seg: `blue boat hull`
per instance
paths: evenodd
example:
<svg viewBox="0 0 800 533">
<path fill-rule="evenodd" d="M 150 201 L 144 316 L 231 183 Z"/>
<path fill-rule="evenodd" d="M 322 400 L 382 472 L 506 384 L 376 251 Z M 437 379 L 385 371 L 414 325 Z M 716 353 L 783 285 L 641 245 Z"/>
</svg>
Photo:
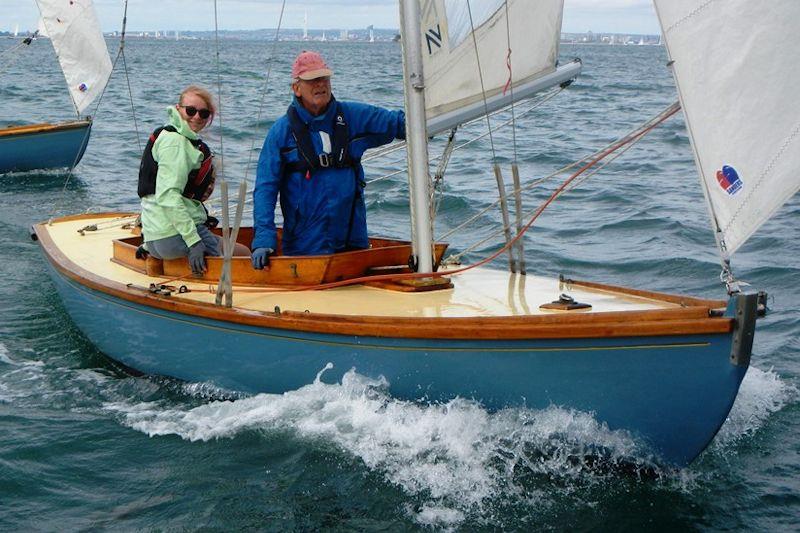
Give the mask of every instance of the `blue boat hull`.
<svg viewBox="0 0 800 533">
<path fill-rule="evenodd" d="M 486 341 L 478 340 L 380 338 L 303 332 L 251 326 L 204 318 L 141 305 L 86 287 L 49 266 L 64 304 L 76 324 L 97 347 L 113 359 L 145 373 L 164 375 L 191 381 L 209 381 L 224 388 L 241 391 L 280 393 L 305 386 L 329 362 L 335 366 L 323 374 L 323 382 L 335 383 L 352 367 L 365 376 L 387 378 L 392 396 L 436 402 L 459 396 L 478 400 L 491 409 L 522 405 L 536 409 L 554 405 L 589 412 L 611 429 L 625 429 L 642 441 L 664 462 L 680 466 L 688 464 L 708 445 L 729 413 L 747 368 L 730 363 L 731 334 L 647 337 Z"/>
<path fill-rule="evenodd" d="M 16 172 L 45 169 L 68 168 L 74 167 L 82 158 L 89 140 L 91 129 L 91 121 L 82 121 L 41 131 L 15 133 L 0 136 L 0 173 Z"/>
</svg>

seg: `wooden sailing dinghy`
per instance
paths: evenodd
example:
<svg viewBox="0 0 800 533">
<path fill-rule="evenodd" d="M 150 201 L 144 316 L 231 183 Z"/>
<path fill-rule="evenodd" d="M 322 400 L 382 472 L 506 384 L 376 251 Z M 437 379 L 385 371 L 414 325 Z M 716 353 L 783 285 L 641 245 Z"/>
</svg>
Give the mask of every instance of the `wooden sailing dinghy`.
<svg viewBox="0 0 800 533">
<path fill-rule="evenodd" d="M 95 11 L 91 0 L 83 0 L 79 2 L 65 2 L 57 0 L 36 0 L 42 15 L 41 23 L 52 43 L 61 67 L 77 116 L 76 120 L 57 123 L 42 123 L 0 128 L 0 173 L 43 169 L 72 168 L 81 160 L 88 144 L 92 123 L 91 117 L 81 117 L 90 105 L 103 91 L 110 75 L 112 66 Z"/>
<path fill-rule="evenodd" d="M 0 173 L 56 168 L 70 168 L 80 161 L 88 143 L 92 123 L 90 119 L 86 119 L 54 124 L 44 123 L 0 129 Z"/>
<path fill-rule="evenodd" d="M 413 243 L 374 239 L 371 249 L 332 256 L 274 258 L 267 272 L 253 272 L 246 257 L 230 259 L 235 302 L 229 307 L 216 304 L 213 287 L 220 276 L 222 258 L 209 258 L 209 271 L 202 280 L 191 278 L 186 261 L 147 264 L 134 256 L 138 237 L 118 221 L 119 214 L 80 215 L 52 220 L 33 227 L 68 313 L 87 337 L 109 356 L 140 371 L 250 392 L 286 392 L 310 383 L 323 368 L 322 380 L 335 383 L 351 368 L 368 377 L 385 376 L 390 394 L 408 400 L 439 402 L 458 397 L 474 399 L 489 408 L 558 406 L 588 412 L 611 429 L 628 432 L 661 462 L 687 465 L 706 447 L 727 417 L 750 361 L 755 323 L 764 295 L 742 293 L 730 267 L 730 254 L 800 187 L 800 151 L 786 148 L 798 140 L 796 119 L 787 112 L 767 121 L 760 115 L 767 101 L 789 101 L 800 71 L 789 73 L 786 85 L 774 83 L 764 72 L 779 71 L 782 56 L 761 54 L 762 42 L 779 48 L 795 36 L 790 21 L 800 20 L 800 4 L 790 0 L 774 1 L 769 10 L 743 0 L 715 3 L 688 0 L 656 2 L 719 246 L 728 296 L 720 301 L 666 294 L 570 279 L 552 279 L 479 268 L 459 272 L 438 266 L 445 245 L 432 243 L 430 221 L 424 215 L 430 213 L 427 144 L 430 124 L 438 117 L 453 117 L 460 107 L 504 96 L 506 47 L 524 51 L 527 37 L 538 39 L 543 54 L 509 84 L 512 88 L 555 72 L 562 2 L 497 1 L 464 26 L 463 3 L 405 0 L 401 3 Z M 481 82 L 463 66 L 480 67 L 468 48 L 476 43 L 482 55 L 501 44 Z M 759 104 L 726 113 L 742 94 Z M 515 41 L 495 34 L 519 23 Z M 249 245 L 249 230 L 243 229 L 237 239 Z M 723 80 L 738 81 L 733 97 Z M 720 38 L 719 30 L 735 32 L 736 38 Z M 548 39 L 530 25 L 550 29 Z M 406 264 L 415 265 L 417 273 L 404 273 Z M 738 38 L 756 32 L 758 41 Z M 446 90 L 457 79 L 459 90 Z"/>
<path fill-rule="evenodd" d="M 741 295 L 727 302 L 653 293 L 572 280 L 547 279 L 480 268 L 458 276 L 453 284 L 418 290 L 402 283 L 370 282 L 328 290 L 290 291 L 286 288 L 308 286 L 356 277 L 383 276 L 388 269 L 402 271 L 411 251 L 408 243 L 374 239 L 372 249 L 327 256 L 295 257 L 277 256 L 263 273 L 251 269 L 249 257 L 233 258 L 234 307 L 228 308 L 213 304 L 222 258 L 208 258 L 209 272 L 201 279 L 192 278 L 186 260 L 146 261 L 134 258 L 140 237 L 114 223 L 119 214 L 96 214 L 63 218 L 34 226 L 65 306 L 78 326 L 105 354 L 142 372 L 212 383 L 235 391 L 280 393 L 304 386 L 330 362 L 334 366 L 322 375 L 325 382 L 336 382 L 352 367 L 363 375 L 387 378 L 392 396 L 436 402 L 459 397 L 476 399 L 491 409 L 523 405 L 534 408 L 558 405 L 590 412 L 613 429 L 625 429 L 638 436 L 667 462 L 685 465 L 708 444 L 729 411 L 748 363 L 757 301 Z M 577 301 L 592 307 L 569 310 L 569 303 L 547 309 L 565 290 Z M 239 234 L 241 243 L 249 243 L 246 229 Z M 78 232 L 91 224 L 104 229 Z"/>
</svg>

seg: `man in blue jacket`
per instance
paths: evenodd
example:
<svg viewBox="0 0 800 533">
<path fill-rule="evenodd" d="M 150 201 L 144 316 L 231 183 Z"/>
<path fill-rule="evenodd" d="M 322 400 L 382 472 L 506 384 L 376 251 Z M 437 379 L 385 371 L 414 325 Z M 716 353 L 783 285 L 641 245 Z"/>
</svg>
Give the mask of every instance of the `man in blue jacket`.
<svg viewBox="0 0 800 533">
<path fill-rule="evenodd" d="M 318 53 L 304 50 L 295 60 L 292 70 L 294 98 L 285 115 L 276 121 L 269 131 L 260 154 L 254 192 L 254 231 L 252 262 L 255 269 L 263 269 L 277 245 L 274 217 L 278 192 L 284 221 L 282 241 L 282 255 L 317 255 L 369 247 L 363 191 L 365 185 L 364 172 L 360 160 L 366 150 L 405 137 L 404 111 L 392 111 L 361 103 L 336 101 L 331 92 L 330 78 L 333 73 Z"/>
</svg>

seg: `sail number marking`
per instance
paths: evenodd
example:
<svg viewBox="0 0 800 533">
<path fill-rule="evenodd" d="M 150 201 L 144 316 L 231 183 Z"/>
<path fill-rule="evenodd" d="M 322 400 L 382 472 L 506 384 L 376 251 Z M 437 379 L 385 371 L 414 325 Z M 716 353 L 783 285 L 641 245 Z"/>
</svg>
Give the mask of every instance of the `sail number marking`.
<svg viewBox="0 0 800 533">
<path fill-rule="evenodd" d="M 438 23 L 435 28 L 430 28 L 425 32 L 425 36 L 429 55 L 433 55 L 432 54 L 434 50 L 432 46 L 437 49 L 441 48 L 442 42 L 440 26 Z"/>
</svg>

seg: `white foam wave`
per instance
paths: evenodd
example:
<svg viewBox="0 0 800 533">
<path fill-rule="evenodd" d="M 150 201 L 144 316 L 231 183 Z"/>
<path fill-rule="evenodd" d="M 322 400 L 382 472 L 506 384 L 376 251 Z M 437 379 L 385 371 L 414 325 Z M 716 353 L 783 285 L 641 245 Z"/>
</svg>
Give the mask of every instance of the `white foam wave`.
<svg viewBox="0 0 800 533">
<path fill-rule="evenodd" d="M 10 365 L 16 365 L 16 362 L 11 358 L 7 348 L 3 343 L 0 343 L 0 363 L 4 363 Z"/>
<path fill-rule="evenodd" d="M 719 450 L 735 445 L 740 439 L 755 432 L 765 424 L 770 415 L 780 410 L 789 403 L 798 399 L 800 391 L 792 384 L 781 379 L 779 375 L 772 369 L 764 371 L 752 366 L 748 370 L 742 383 L 739 392 L 729 415 L 712 444 L 712 449 Z"/>
<path fill-rule="evenodd" d="M 448 527 L 463 522 L 466 517 L 462 511 L 430 504 L 425 504 L 416 514 L 416 521 L 424 526 L 431 527 Z"/>
<path fill-rule="evenodd" d="M 19 361 L 11 357 L 7 347 L 2 343 L 0 343 L 0 363 L 4 363 L 8 365 L 15 366 L 43 366 L 44 362 L 36 360 L 34 361 L 27 360 Z"/>
<path fill-rule="evenodd" d="M 383 473 L 388 481 L 423 500 L 415 514 L 416 521 L 426 525 L 457 523 L 487 501 L 509 491 L 527 490 L 518 486 L 520 469 L 536 473 L 576 476 L 586 467 L 581 458 L 586 455 L 603 456 L 620 461 L 637 456 L 638 446 L 625 432 L 609 430 L 587 414 L 553 407 L 538 411 L 510 409 L 490 414 L 474 402 L 458 399 L 439 405 L 423 405 L 393 399 L 385 393 L 387 382 L 364 377 L 351 370 L 344 375 L 341 385 L 329 385 L 317 380 L 301 389 L 280 395 L 264 394 L 232 401 L 218 401 L 185 409 L 168 408 L 162 402 L 108 403 L 105 407 L 121 414 L 125 424 L 151 436 L 176 435 L 191 441 L 228 438 L 247 430 L 290 430 L 301 438 L 335 443 L 340 448 L 360 458 L 368 468 Z"/>
<path fill-rule="evenodd" d="M 35 382 L 41 379 L 42 371 L 44 363 L 36 360 L 31 361 L 25 360 L 18 360 L 12 357 L 7 347 L 2 343 L 0 343 L 0 363 L 13 367 L 0 373 L 0 402 L 6 403 L 10 403 L 19 398 L 27 396 L 31 387 L 31 382 Z"/>
</svg>

